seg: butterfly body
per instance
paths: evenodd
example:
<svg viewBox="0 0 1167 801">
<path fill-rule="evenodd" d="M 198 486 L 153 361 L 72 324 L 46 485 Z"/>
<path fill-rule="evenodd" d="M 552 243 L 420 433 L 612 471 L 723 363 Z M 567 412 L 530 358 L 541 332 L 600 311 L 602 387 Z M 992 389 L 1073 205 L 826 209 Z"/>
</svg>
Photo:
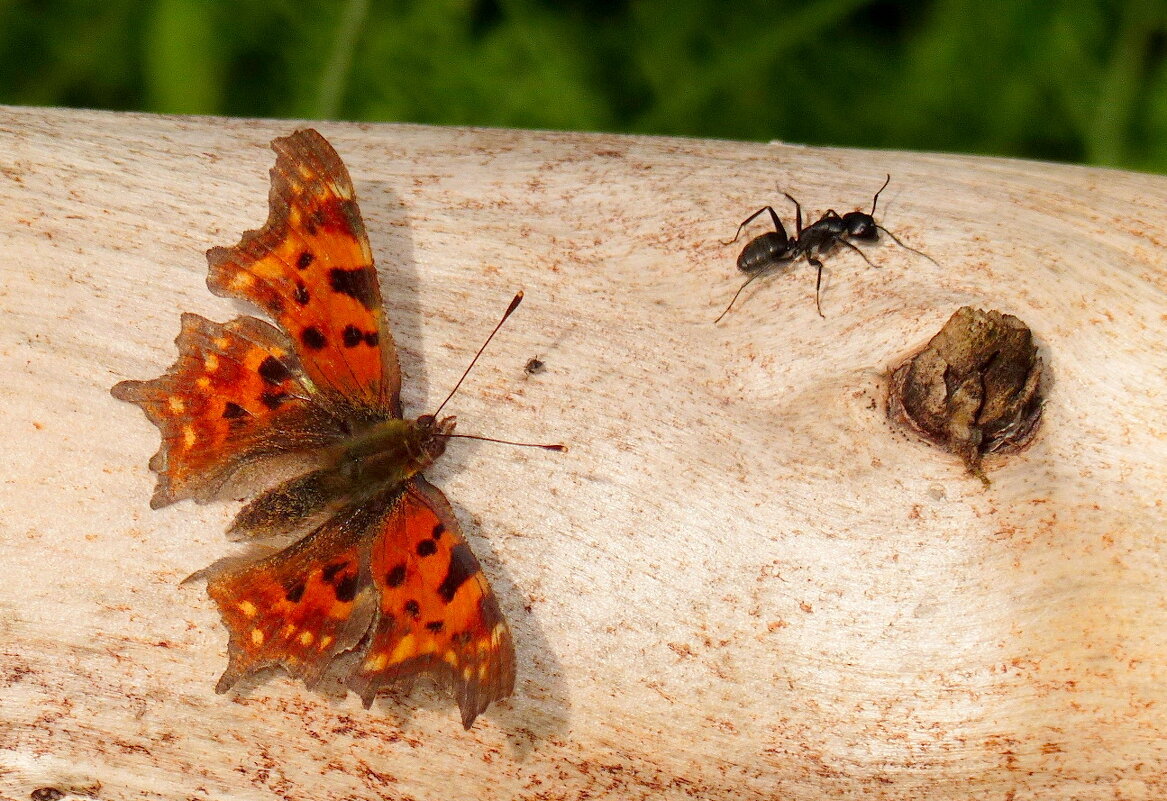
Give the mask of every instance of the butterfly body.
<svg viewBox="0 0 1167 801">
<path fill-rule="evenodd" d="M 399 485 L 428 468 L 444 453 L 449 436 L 454 430 L 456 418 L 448 417 L 440 421 L 429 415 L 423 415 L 414 421 L 391 418 L 354 437 L 344 445 L 336 461 L 337 472 L 356 489 L 364 487 L 391 487 Z"/>
<path fill-rule="evenodd" d="M 515 678 L 513 643 L 499 606 L 446 498 L 421 475 L 444 451 L 455 426 L 455 417 L 403 419 L 400 398 L 400 373 L 392 337 L 383 319 L 380 287 L 349 175 L 338 155 L 321 135 L 310 128 L 276 140 L 269 217 L 263 229 L 246 232 L 237 246 L 208 250 L 209 288 L 217 294 L 246 300 L 266 312 L 278 325 L 245 315 L 222 325 L 190 313 L 182 316 L 178 361 L 161 377 L 147 381 L 122 381 L 111 390 L 116 398 L 138 404 L 159 428 L 164 442 L 149 464 L 159 477 L 151 506 L 158 508 L 183 499 L 210 502 L 240 469 L 290 455 L 308 460 L 312 467 L 261 492 L 238 512 L 229 533 L 250 539 L 296 534 L 297 542 L 259 558 L 253 555 L 224 559 L 200 572 L 229 632 L 228 666 L 215 688 L 224 693 L 244 676 L 276 666 L 312 685 L 331 671 L 370 705 L 380 691 L 417 674 L 427 674 L 454 691 L 466 728 L 491 702 L 512 694 Z"/>
</svg>

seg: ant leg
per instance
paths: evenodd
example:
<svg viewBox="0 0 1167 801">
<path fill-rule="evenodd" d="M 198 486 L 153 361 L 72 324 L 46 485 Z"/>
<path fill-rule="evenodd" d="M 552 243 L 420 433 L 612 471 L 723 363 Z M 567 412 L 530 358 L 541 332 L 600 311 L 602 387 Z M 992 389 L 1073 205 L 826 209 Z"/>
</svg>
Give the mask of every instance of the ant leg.
<svg viewBox="0 0 1167 801">
<path fill-rule="evenodd" d="M 784 192 L 784 196 L 794 204 L 796 211 L 796 239 L 800 238 L 803 232 L 801 207 L 798 201 L 789 194 Z"/>
<path fill-rule="evenodd" d="M 879 268 L 879 265 L 874 264 L 866 255 L 863 251 L 853 244 L 840 236 L 836 236 L 832 238 L 836 243 L 847 247 L 858 253 L 868 265 L 874 268 Z"/>
<path fill-rule="evenodd" d="M 769 205 L 758 210 L 742 221 L 734 238 L 728 241 L 721 242 L 722 245 L 728 245 L 737 241 L 746 225 L 765 212 L 769 212 L 776 231 L 786 238 L 787 236 L 786 232 L 774 209 Z"/>
<path fill-rule="evenodd" d="M 816 258 L 808 257 L 808 263 L 817 268 L 816 289 L 816 309 L 820 317 L 826 319 L 821 310 L 820 294 L 823 269 L 823 262 Z"/>
<path fill-rule="evenodd" d="M 714 321 L 714 325 L 720 322 L 728 313 L 740 295 L 750 283 L 751 283 L 757 278 L 764 274 L 764 271 L 753 275 L 739 288 L 731 300 L 730 304 L 726 308 Z"/>
<path fill-rule="evenodd" d="M 890 231 L 882 226 L 876 224 L 876 228 L 889 236 L 895 242 L 903 248 L 920 256 L 930 261 L 937 266 L 941 266 L 932 257 L 925 253 L 909 246 L 904 243 Z"/>
</svg>

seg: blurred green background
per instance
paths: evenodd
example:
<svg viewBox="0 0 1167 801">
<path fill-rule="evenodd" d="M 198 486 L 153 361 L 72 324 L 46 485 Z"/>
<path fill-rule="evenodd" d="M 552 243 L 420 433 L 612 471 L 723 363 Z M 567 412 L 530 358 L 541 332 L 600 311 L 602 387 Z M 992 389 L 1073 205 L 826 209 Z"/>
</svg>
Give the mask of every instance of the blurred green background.
<svg viewBox="0 0 1167 801">
<path fill-rule="evenodd" d="M 335 0 L 233 0 L 43 0 L 36 2 L 0 0 L 0 103 L 248 116 L 321 118 L 609 131 L 998 154 L 1167 172 L 1167 2 L 1151 0 L 935 0 L 929 2 L 644 0 Z"/>
</svg>

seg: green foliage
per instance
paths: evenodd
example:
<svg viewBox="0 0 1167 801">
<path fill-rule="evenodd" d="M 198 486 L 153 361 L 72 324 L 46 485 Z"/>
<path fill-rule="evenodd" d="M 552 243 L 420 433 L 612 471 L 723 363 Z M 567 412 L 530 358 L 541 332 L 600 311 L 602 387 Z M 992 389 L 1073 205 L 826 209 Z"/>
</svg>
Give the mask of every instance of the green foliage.
<svg viewBox="0 0 1167 801">
<path fill-rule="evenodd" d="M 654 133 L 1001 154 L 1167 171 L 1167 6 L 1159 0 L 933 0 L 925 2 L 854 0 L 603 0 L 269 0 L 265 2 L 238 0 L 0 0 L 0 102 L 251 116 L 330 118 Z"/>
</svg>

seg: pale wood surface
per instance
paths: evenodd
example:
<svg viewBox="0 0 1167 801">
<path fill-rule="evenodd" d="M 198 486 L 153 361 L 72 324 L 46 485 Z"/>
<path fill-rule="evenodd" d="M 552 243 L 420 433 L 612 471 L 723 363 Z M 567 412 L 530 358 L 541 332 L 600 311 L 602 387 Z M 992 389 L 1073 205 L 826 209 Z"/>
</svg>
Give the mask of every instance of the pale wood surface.
<svg viewBox="0 0 1167 801">
<path fill-rule="evenodd" d="M 355 697 L 326 697 L 278 675 L 220 697 L 211 690 L 225 663 L 226 633 L 202 587 L 178 580 L 237 548 L 221 534 L 235 503 L 147 509 L 153 481 L 145 466 L 159 436 L 136 409 L 108 396 L 115 380 L 153 377 L 172 361 L 180 311 L 226 319 L 242 309 L 206 291 L 204 253 L 265 220 L 271 140 L 296 124 L 0 108 L 0 479 L 0 798 L 51 785 L 97 799 L 642 798 L 1151 799 L 1167 797 L 1167 566 L 1163 528 L 1167 179 L 1144 175 L 1015 161 L 722 142 L 379 125 L 317 124 L 349 165 L 364 212 L 406 378 L 405 407 L 417 415 L 443 396 L 518 287 L 528 298 L 451 406 L 462 431 L 570 443 L 567 455 L 460 443 L 428 475 L 450 498 L 515 630 L 520 676 L 516 694 L 463 732 L 454 702 L 422 687 L 364 710 Z M 988 490 L 951 457 L 893 430 L 884 418 L 886 372 L 966 303 L 1018 314 L 1037 334 L 1052 378 L 1043 429 L 1026 453 L 988 463 Z M 720 326 L 710 324 L 736 288 L 736 246 L 720 245 L 747 213 L 791 190 L 812 211 L 865 207 L 888 171 L 879 219 L 942 264 L 940 268 L 886 243 L 868 250 L 879 271 L 849 253 L 833 258 L 819 319 L 808 266 L 752 287 Z M 538 354 L 548 369 L 528 379 L 522 365 Z"/>
</svg>

